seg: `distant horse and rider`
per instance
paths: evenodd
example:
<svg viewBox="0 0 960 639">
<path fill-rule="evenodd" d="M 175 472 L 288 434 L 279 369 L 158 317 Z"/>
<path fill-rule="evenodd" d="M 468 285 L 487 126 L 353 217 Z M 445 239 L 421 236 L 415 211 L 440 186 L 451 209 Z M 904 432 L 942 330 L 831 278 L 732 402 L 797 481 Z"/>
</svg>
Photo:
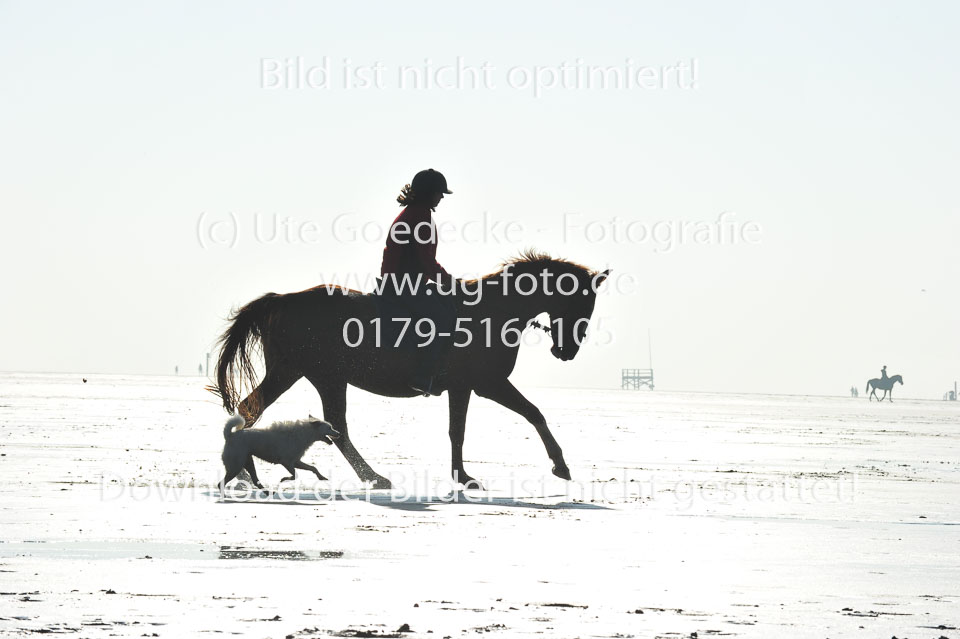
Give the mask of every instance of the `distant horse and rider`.
<svg viewBox="0 0 960 639">
<path fill-rule="evenodd" d="M 876 390 L 883 390 L 883 396 L 877 399 L 882 402 L 884 398 L 888 398 L 888 401 L 892 402 L 892 391 L 894 384 L 899 383 L 903 386 L 903 381 L 902 376 L 898 374 L 893 376 L 888 377 L 886 370 L 886 364 L 881 368 L 881 377 L 868 380 L 866 390 L 869 394 L 868 399 L 870 401 L 877 397 Z"/>
</svg>

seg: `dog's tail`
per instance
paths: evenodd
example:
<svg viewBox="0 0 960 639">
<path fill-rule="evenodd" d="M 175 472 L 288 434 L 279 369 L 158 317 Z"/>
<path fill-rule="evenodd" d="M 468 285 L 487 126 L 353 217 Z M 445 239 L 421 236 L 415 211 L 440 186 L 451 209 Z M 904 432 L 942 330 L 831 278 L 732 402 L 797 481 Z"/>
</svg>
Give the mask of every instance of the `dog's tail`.
<svg viewBox="0 0 960 639">
<path fill-rule="evenodd" d="M 236 310 L 230 318 L 231 325 L 221 336 L 218 342 L 221 348 L 216 371 L 216 386 L 206 387 L 212 392 L 220 397 L 226 412 L 234 413 L 240 401 L 240 394 L 246 385 L 252 390 L 256 387 L 256 373 L 251 353 L 257 342 L 263 343 L 271 314 L 277 300 L 280 296 L 274 293 L 269 293 Z"/>
<path fill-rule="evenodd" d="M 224 439 L 228 439 L 233 433 L 235 428 L 242 429 L 246 422 L 242 416 L 238 415 L 235 415 L 230 418 L 227 421 L 223 431 Z"/>
</svg>

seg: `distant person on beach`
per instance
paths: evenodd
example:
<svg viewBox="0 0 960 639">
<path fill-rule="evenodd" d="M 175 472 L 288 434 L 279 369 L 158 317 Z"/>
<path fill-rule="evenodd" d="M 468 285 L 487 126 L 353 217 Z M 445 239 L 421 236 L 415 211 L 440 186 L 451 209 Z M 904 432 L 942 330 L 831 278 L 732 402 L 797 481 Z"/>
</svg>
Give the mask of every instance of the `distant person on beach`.
<svg viewBox="0 0 960 639">
<path fill-rule="evenodd" d="M 418 172 L 410 183 L 404 186 L 396 201 L 404 207 L 391 225 L 383 252 L 381 268 L 381 295 L 390 298 L 404 308 L 411 321 L 410 330 L 415 332 L 416 322 L 425 318 L 430 321 L 430 325 L 421 331 L 430 333 L 433 339 L 417 348 L 415 372 L 407 384 L 414 390 L 424 395 L 431 395 L 433 378 L 439 362 L 451 344 L 457 319 L 457 311 L 454 296 L 441 294 L 438 284 L 445 283 L 447 292 L 451 292 L 453 277 L 436 261 L 437 233 L 432 214 L 446 194 L 451 194 L 444 176 L 432 168 Z"/>
<path fill-rule="evenodd" d="M 886 371 L 887 367 L 888 366 L 884 365 L 881 370 L 881 381 L 885 381 L 889 379 Z"/>
</svg>

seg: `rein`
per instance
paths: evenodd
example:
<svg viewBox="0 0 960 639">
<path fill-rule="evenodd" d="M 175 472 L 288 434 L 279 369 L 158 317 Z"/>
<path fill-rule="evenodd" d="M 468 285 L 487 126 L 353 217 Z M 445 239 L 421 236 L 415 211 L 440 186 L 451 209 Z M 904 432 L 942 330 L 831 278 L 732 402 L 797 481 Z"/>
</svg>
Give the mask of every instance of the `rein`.
<svg viewBox="0 0 960 639">
<path fill-rule="evenodd" d="M 542 324 L 535 320 L 533 320 L 528 323 L 528 326 L 534 327 L 542 330 L 548 334 L 552 334 L 552 327 L 542 325 Z"/>
</svg>

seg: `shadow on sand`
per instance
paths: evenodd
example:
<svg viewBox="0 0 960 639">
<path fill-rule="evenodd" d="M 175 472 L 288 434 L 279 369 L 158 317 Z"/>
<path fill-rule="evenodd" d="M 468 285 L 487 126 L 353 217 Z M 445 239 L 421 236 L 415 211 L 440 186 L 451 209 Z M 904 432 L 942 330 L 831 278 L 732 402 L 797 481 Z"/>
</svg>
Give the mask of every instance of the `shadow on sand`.
<svg viewBox="0 0 960 639">
<path fill-rule="evenodd" d="M 555 495 L 529 496 L 522 498 L 495 496 L 485 491 L 453 491 L 445 495 L 410 495 L 387 491 L 293 490 L 232 491 L 228 490 L 220 503 L 253 503 L 260 504 L 312 506 L 329 504 L 334 502 L 361 501 L 378 506 L 410 511 L 429 511 L 446 506 L 487 506 L 544 510 L 611 510 L 607 506 L 576 501 L 542 502 L 536 500 L 553 500 L 567 496 L 562 494 Z M 209 491 L 208 496 L 219 497 L 219 491 Z"/>
</svg>

